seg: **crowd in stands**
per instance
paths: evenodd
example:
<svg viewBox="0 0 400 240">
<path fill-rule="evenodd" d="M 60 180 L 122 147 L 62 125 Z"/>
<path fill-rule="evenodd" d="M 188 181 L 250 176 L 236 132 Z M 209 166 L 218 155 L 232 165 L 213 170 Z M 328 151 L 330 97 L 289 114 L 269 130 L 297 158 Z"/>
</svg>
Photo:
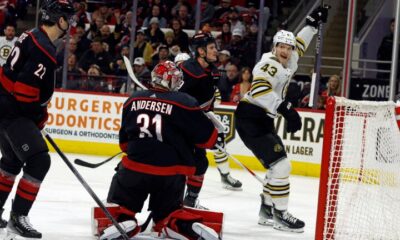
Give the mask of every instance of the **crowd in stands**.
<svg viewBox="0 0 400 240">
<path fill-rule="evenodd" d="M 127 77 L 127 72 L 122 57 L 129 56 L 131 40 L 131 31 L 135 31 L 133 67 L 137 78 L 145 84 L 150 81 L 150 73 L 153 67 L 161 61 L 172 60 L 179 53 L 183 52 L 190 53 L 190 37 L 188 29 L 193 32 L 195 25 L 195 0 L 177 0 L 173 1 L 157 0 L 139 0 L 136 13 L 137 17 L 137 27 L 132 30 L 132 1 L 116 0 L 105 1 L 73 0 L 76 13 L 74 17 L 75 21 L 69 35 L 62 40 L 57 46 L 57 61 L 60 67 L 56 74 L 57 78 L 56 87 L 74 90 L 86 90 L 102 92 L 129 94 L 139 89 Z M 255 64 L 257 43 L 259 11 L 258 1 L 252 0 L 202 0 L 201 5 L 201 31 L 213 33 L 216 38 L 217 47 L 220 51 L 217 64 L 222 76 L 218 86 L 222 101 L 227 102 L 237 103 L 249 89 L 252 79 L 252 69 Z M 262 52 L 270 51 L 271 41 L 267 36 L 272 27 L 270 23 L 282 19 L 275 19 L 273 15 L 282 16 L 287 15 L 287 9 L 297 2 L 293 0 L 284 0 L 280 1 L 270 1 L 280 4 L 272 7 L 270 2 L 265 8 L 266 21 L 262 43 Z M 66 86 L 62 83 L 64 60 L 67 73 Z M 25 1 L 14 0 L 7 3 L 9 7 L 16 3 Z M 303 99 L 297 99 L 300 105 Z"/>
</svg>

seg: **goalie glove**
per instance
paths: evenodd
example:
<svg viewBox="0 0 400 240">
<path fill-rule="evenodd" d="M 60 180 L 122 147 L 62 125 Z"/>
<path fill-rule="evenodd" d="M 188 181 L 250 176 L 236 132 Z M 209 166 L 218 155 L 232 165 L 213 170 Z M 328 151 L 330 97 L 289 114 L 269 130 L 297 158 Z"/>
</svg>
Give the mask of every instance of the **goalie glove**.
<svg viewBox="0 0 400 240">
<path fill-rule="evenodd" d="M 306 25 L 312 26 L 313 27 L 317 29 L 320 22 L 326 23 L 328 15 L 328 11 L 329 7 L 327 6 L 323 6 L 325 7 L 319 7 L 313 10 L 311 14 L 306 17 Z"/>
<path fill-rule="evenodd" d="M 283 101 L 276 110 L 285 118 L 287 122 L 287 126 L 286 131 L 290 133 L 294 133 L 301 129 L 302 125 L 301 119 L 297 111 L 294 109 L 289 101 Z"/>
</svg>

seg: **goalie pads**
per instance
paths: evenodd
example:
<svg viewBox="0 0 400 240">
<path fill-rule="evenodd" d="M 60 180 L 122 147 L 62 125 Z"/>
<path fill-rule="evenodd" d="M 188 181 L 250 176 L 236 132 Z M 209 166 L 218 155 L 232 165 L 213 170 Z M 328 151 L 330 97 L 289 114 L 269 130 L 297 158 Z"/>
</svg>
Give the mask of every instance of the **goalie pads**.
<svg viewBox="0 0 400 240">
<path fill-rule="evenodd" d="M 199 234 L 202 234 L 203 237 L 210 236 L 205 239 L 215 239 L 222 238 L 223 218 L 223 213 L 199 209 L 189 208 L 185 207 L 171 213 L 168 217 L 156 223 L 152 230 L 160 236 L 173 238 L 176 239 L 185 239 L 194 240 L 198 238 Z"/>
<path fill-rule="evenodd" d="M 92 234 L 95 236 L 100 236 L 106 228 L 107 228 L 113 225 L 111 220 L 108 218 L 100 207 L 93 207 L 92 210 Z M 113 204 L 107 204 L 106 207 L 112 216 L 117 222 L 121 222 L 125 220 L 132 220 L 136 221 L 135 217 L 135 213 L 123 207 Z"/>
</svg>

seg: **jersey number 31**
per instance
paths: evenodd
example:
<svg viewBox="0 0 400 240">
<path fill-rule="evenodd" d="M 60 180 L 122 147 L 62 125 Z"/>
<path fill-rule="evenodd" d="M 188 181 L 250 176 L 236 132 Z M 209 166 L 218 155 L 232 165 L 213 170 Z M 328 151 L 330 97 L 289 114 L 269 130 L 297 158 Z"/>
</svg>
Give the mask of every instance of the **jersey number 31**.
<svg viewBox="0 0 400 240">
<path fill-rule="evenodd" d="M 154 115 L 154 117 L 152 117 L 147 114 L 139 114 L 137 117 L 137 123 L 140 127 L 139 139 L 140 138 L 144 138 L 148 137 L 152 138 L 152 137 L 156 136 L 158 141 L 163 141 L 161 130 L 162 130 L 162 116 L 159 114 Z"/>
</svg>

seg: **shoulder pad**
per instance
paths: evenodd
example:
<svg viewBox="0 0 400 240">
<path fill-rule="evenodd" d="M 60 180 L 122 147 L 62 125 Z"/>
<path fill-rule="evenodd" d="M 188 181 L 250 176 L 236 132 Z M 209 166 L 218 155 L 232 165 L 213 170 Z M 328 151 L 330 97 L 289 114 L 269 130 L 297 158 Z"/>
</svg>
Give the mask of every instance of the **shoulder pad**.
<svg viewBox="0 0 400 240">
<path fill-rule="evenodd" d="M 183 62 L 180 66 L 184 74 L 186 74 L 194 78 L 199 78 L 207 76 L 203 69 L 198 62 L 194 59 L 190 59 L 188 60 Z"/>
</svg>

